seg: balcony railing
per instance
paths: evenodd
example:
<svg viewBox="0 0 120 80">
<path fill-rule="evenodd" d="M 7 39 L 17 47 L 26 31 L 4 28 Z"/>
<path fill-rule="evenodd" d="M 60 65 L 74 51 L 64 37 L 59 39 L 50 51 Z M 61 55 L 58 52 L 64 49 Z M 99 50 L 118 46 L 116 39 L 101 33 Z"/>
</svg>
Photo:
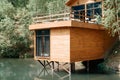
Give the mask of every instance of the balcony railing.
<svg viewBox="0 0 120 80">
<path fill-rule="evenodd" d="M 34 24 L 39 23 L 51 22 L 58 21 L 62 21 L 73 20 L 81 22 L 90 23 L 94 23 L 98 24 L 99 23 L 98 20 L 99 22 L 101 18 L 98 14 L 97 17 L 95 15 L 87 16 L 85 12 L 81 10 L 73 10 L 70 12 L 71 11 L 66 11 L 62 13 L 52 14 L 47 14 L 43 16 L 44 15 L 40 16 L 37 16 L 33 18 L 33 23 L 36 23 Z"/>
</svg>

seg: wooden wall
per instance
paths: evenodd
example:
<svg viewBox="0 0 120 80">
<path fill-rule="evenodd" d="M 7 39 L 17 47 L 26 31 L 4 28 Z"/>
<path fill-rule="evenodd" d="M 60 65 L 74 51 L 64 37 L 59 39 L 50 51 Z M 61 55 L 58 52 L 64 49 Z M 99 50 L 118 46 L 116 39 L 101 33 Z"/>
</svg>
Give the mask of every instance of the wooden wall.
<svg viewBox="0 0 120 80">
<path fill-rule="evenodd" d="M 71 62 L 81 61 L 88 60 L 92 60 L 97 59 L 104 58 L 105 52 L 110 46 L 112 44 L 113 40 L 107 35 L 106 34 L 104 30 L 96 30 L 92 29 L 76 28 L 71 28 L 70 31 L 70 36 L 71 34 L 70 40 L 71 38 L 70 45 L 70 56 Z M 107 40 L 107 44 L 106 42 Z"/>
<path fill-rule="evenodd" d="M 111 49 L 112 46 L 118 38 L 117 35 L 115 37 L 109 36 L 111 35 L 107 33 L 109 32 L 104 32 L 104 49 L 106 53 L 109 49 Z"/>
<path fill-rule="evenodd" d="M 50 60 L 54 61 L 65 62 L 70 62 L 70 29 L 68 28 L 54 28 L 56 29 L 51 29 L 51 31 L 50 36 L 51 34 L 50 39 L 50 45 L 51 43 L 50 48 Z"/>
<path fill-rule="evenodd" d="M 111 46 L 114 43 L 115 39 L 115 38 L 109 36 L 105 31 L 105 30 L 94 29 L 75 27 L 64 27 L 60 28 L 51 28 L 50 31 L 50 58 L 44 58 L 36 57 L 36 46 L 34 46 L 35 50 L 34 52 L 34 56 L 35 60 L 43 60 L 47 59 L 52 61 L 67 62 L 74 62 L 81 61 L 92 60 L 104 58 L 105 53 Z M 34 36 L 34 45 L 36 45 L 36 39 Z"/>
</svg>

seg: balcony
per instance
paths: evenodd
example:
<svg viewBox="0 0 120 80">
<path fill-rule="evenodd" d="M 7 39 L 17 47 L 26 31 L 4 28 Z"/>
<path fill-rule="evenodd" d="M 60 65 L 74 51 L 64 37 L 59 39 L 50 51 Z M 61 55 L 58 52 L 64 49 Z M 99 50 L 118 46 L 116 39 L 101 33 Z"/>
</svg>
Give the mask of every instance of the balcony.
<svg viewBox="0 0 120 80">
<path fill-rule="evenodd" d="M 33 18 L 33 22 L 34 24 L 41 23 L 51 22 L 58 21 L 63 21 L 70 20 L 70 12 L 67 10 L 63 11 L 61 11 L 55 14 L 45 14 L 36 16 Z"/>
<path fill-rule="evenodd" d="M 80 10 L 73 10 L 70 12 L 66 11 L 66 12 L 56 14 L 52 14 L 48 15 L 48 14 L 40 16 L 35 16 L 33 19 L 33 24 L 42 23 L 50 22 L 63 21 L 73 20 L 86 23 L 91 23 L 98 24 L 99 23 L 98 19 L 99 20 L 102 18 L 98 15 L 99 16 L 86 16 L 85 14 L 81 14 L 84 12 Z"/>
<path fill-rule="evenodd" d="M 102 13 L 101 2 L 94 2 L 96 3 L 82 4 L 84 5 L 73 6 L 72 5 L 71 10 L 67 10 L 61 11 L 55 14 L 47 14 L 36 16 L 33 18 L 33 22 L 34 24 L 41 23 L 51 22 L 62 21 L 74 20 L 75 21 L 87 23 L 92 23 L 97 24 L 101 23 Z"/>
</svg>

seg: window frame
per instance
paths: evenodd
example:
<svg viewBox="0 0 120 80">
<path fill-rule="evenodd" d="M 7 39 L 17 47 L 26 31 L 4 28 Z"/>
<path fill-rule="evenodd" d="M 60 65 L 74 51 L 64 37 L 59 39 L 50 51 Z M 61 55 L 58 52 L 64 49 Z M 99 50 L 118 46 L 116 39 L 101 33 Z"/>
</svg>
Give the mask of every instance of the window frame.
<svg viewBox="0 0 120 80">
<path fill-rule="evenodd" d="M 85 4 L 80 4 L 82 5 L 72 6 L 72 11 L 73 13 L 74 11 L 73 15 L 74 13 L 74 19 L 79 19 L 81 21 L 85 21 L 85 6 L 86 8 Z M 80 7 L 81 6 L 83 6 L 83 8 L 81 7 L 82 9 L 77 10 L 73 9 L 73 8 Z"/>
<path fill-rule="evenodd" d="M 50 57 L 50 29 L 44 29 L 44 30 L 36 30 L 35 32 L 36 32 L 36 54 L 35 55 L 36 57 Z M 45 34 L 44 33 L 42 34 L 42 31 L 45 31 Z M 47 44 L 47 47 L 46 47 L 46 44 Z M 47 40 L 49 41 L 47 42 Z M 47 32 L 47 33 L 46 33 Z M 47 39 L 48 38 L 48 39 Z M 48 43 L 48 44 L 47 43 Z"/>
<path fill-rule="evenodd" d="M 85 12 L 84 15 L 81 16 L 84 16 L 84 20 L 81 20 L 80 17 L 78 18 L 77 19 L 80 19 L 80 21 L 84 21 L 85 23 L 86 19 L 88 19 L 89 22 L 91 19 L 95 19 L 95 14 L 97 17 L 96 12 L 97 12 L 97 10 L 98 10 L 98 12 L 100 12 L 100 14 L 98 13 L 98 15 L 100 15 L 102 17 L 103 16 L 103 12 L 102 9 L 103 7 L 102 6 L 103 6 L 103 4 L 102 1 L 96 1 L 96 2 L 92 2 L 92 3 L 85 3 L 86 4 L 76 5 L 76 6 L 81 6 L 81 5 L 84 5 L 85 7 L 84 11 Z M 88 10 L 91 10 L 92 11 L 92 16 L 88 16 Z M 76 16 L 74 15 L 74 10 L 73 10 L 73 7 L 75 7 L 75 6 L 72 6 L 72 9 L 71 9 L 73 13 L 72 14 L 74 15 L 72 18 L 76 19 L 74 16 Z M 87 5 L 92 4 L 93 5 L 93 8 L 87 8 Z M 101 5 L 101 6 L 96 6 L 95 3 L 98 3 L 98 5 Z M 78 10 L 79 12 L 80 10 Z M 99 10 L 98 10 L 99 9 Z M 82 11 L 82 10 L 81 10 Z M 79 15 L 78 16 L 79 16 Z"/>
<path fill-rule="evenodd" d="M 96 10 L 100 9 L 101 11 L 100 15 L 99 13 L 98 15 L 102 16 L 102 1 L 97 2 L 91 3 L 86 4 L 86 11 L 87 13 L 86 14 L 87 18 L 91 18 L 94 19 L 95 17 L 96 14 L 97 16 L 96 12 L 95 10 Z M 92 16 L 88 16 L 88 10 L 91 10 L 92 12 Z M 92 4 L 92 8 L 88 8 L 88 5 L 91 4 Z M 101 3 L 99 4 L 100 5 L 96 7 L 95 4 L 95 3 Z M 101 4 L 101 7 L 98 7 L 100 6 Z"/>
</svg>

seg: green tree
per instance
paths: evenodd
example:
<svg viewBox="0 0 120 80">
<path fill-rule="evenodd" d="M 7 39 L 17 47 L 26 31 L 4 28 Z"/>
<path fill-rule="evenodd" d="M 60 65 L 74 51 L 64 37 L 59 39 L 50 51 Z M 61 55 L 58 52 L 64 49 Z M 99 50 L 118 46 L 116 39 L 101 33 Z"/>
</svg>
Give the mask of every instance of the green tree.
<svg viewBox="0 0 120 80">
<path fill-rule="evenodd" d="M 29 0 L 8 0 L 8 2 L 10 2 L 15 8 L 19 8 L 26 7 L 27 3 L 28 5 Z"/>
<path fill-rule="evenodd" d="M 25 7 L 23 8 L 17 8 L 11 3 L 6 0 L 1 0 L 0 7 L 1 7 L 0 10 L 0 56 L 7 57 L 19 57 L 20 54 L 21 56 L 21 54 L 26 52 L 29 48 L 31 40 L 30 42 L 30 31 L 28 30 L 28 26 L 30 25 L 32 18 L 31 20 L 32 15 L 30 13 Z"/>
<path fill-rule="evenodd" d="M 34 11 L 34 15 L 40 15 L 53 14 L 58 13 L 65 10 L 67 7 L 65 5 L 66 0 L 29 0 L 29 5 L 28 3 L 27 7 L 31 12 L 31 9 L 33 13 Z"/>
<path fill-rule="evenodd" d="M 7 57 L 20 57 L 18 56 L 26 52 L 29 48 L 31 42 L 30 35 L 31 37 L 28 27 L 32 22 L 32 17 L 36 16 L 37 15 L 41 15 L 52 14 L 50 13 L 54 14 L 65 9 L 65 1 L 67 0 L 0 0 L 1 4 L 0 2 L 0 56 Z"/>
<path fill-rule="evenodd" d="M 120 0 L 105 0 L 104 3 L 104 16 L 103 23 L 106 29 L 108 29 L 110 33 L 114 36 L 116 33 L 120 35 L 120 18 L 119 20 L 120 14 Z"/>
</svg>

